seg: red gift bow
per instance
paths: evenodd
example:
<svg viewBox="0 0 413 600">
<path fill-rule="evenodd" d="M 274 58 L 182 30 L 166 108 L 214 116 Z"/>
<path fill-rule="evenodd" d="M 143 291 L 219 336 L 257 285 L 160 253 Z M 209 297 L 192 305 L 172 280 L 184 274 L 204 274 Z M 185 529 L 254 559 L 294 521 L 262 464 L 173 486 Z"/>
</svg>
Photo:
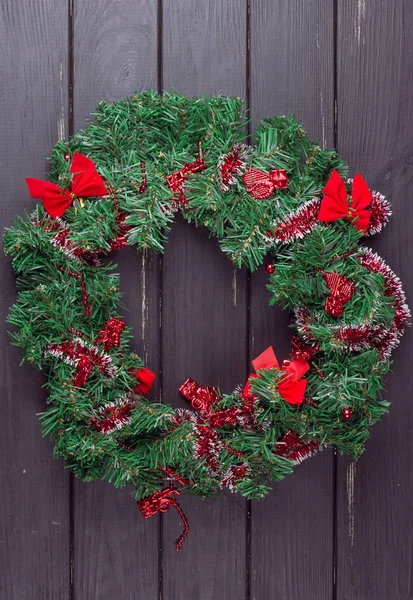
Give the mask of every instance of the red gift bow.
<svg viewBox="0 0 413 600">
<path fill-rule="evenodd" d="M 184 531 L 179 539 L 175 548 L 179 551 L 186 536 L 189 530 L 189 526 L 185 515 L 177 502 L 175 497 L 180 495 L 179 491 L 171 485 L 167 488 L 156 492 L 150 496 L 143 499 L 137 502 L 138 507 L 145 518 L 149 518 L 160 512 L 167 512 L 172 505 L 178 512 L 184 524 Z"/>
<path fill-rule="evenodd" d="M 326 313 L 337 317 L 341 316 L 343 312 L 343 304 L 348 302 L 351 298 L 354 290 L 354 283 L 349 281 L 345 276 L 340 275 L 336 272 L 331 273 L 325 272 L 323 274 L 328 287 L 330 291 L 330 295 L 327 297 L 324 308 Z"/>
<path fill-rule="evenodd" d="M 147 394 L 150 390 L 155 380 L 156 376 L 154 372 L 147 368 L 143 368 L 135 372 L 135 377 L 139 383 L 138 383 L 134 389 L 135 394 L 139 395 L 143 395 Z"/>
<path fill-rule="evenodd" d="M 105 351 L 108 351 L 111 347 L 120 347 L 120 335 L 125 327 L 126 326 L 126 322 L 117 318 L 111 317 L 106 325 L 102 330 L 98 332 L 95 342 L 100 344 L 104 344 Z"/>
<path fill-rule="evenodd" d="M 288 188 L 288 178 L 286 170 L 272 170 L 268 173 L 254 168 L 249 168 L 242 178 L 247 187 L 246 191 L 256 199 L 266 199 L 270 197 L 277 188 L 282 189 Z"/>
<path fill-rule="evenodd" d="M 210 414 L 212 406 L 219 401 L 219 396 L 216 388 L 211 386 L 205 387 L 199 386 L 197 382 L 189 378 L 188 377 L 180 387 L 179 391 L 187 400 L 191 402 L 192 407 L 196 410 L 207 415 Z"/>
<path fill-rule="evenodd" d="M 295 405 L 303 403 L 307 380 L 300 378 L 309 370 L 309 365 L 307 361 L 298 358 L 291 361 L 284 360 L 281 369 L 285 372 L 277 388 L 277 390 L 283 399 L 289 403 Z M 253 366 L 256 371 L 275 368 L 280 369 L 280 367 L 272 347 L 270 346 L 252 362 Z M 243 390 L 243 397 L 251 396 L 249 379 L 260 377 L 252 373 Z"/>
<path fill-rule="evenodd" d="M 357 229 L 366 233 L 369 225 L 371 214 L 367 208 L 372 200 L 372 194 L 367 185 L 363 177 L 358 173 L 355 175 L 352 186 L 350 207 L 348 204 L 347 193 L 345 185 L 338 172 L 334 170 L 322 191 L 324 195 L 322 199 L 318 219 L 319 221 L 328 222 L 332 222 L 339 219 L 346 218 L 350 220 L 357 218 L 354 224 Z"/>
<path fill-rule="evenodd" d="M 54 183 L 32 178 L 26 178 L 27 185 L 32 198 L 40 198 L 46 211 L 54 218 L 58 217 L 62 217 L 65 212 L 71 205 L 75 198 L 90 197 L 100 197 L 109 194 L 101 176 L 96 172 L 96 167 L 92 160 L 81 154 L 76 152 L 73 156 L 72 162 L 70 168 L 70 172 L 74 174 L 72 180 L 71 189 L 64 189 Z"/>
</svg>

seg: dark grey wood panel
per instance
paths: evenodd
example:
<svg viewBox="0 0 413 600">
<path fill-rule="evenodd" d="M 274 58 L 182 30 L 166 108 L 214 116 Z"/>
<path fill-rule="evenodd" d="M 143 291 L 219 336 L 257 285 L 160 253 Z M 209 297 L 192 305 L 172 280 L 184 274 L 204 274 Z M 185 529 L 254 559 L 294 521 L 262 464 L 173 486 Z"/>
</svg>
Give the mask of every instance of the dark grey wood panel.
<svg viewBox="0 0 413 600">
<path fill-rule="evenodd" d="M 102 600 L 118 597 L 150 600 L 158 597 L 159 518 L 144 520 L 128 490 L 116 490 L 113 486 L 103 482 L 88 484 L 76 481 L 74 491 L 74 579 L 75 597 Z M 147 0 L 115 2 L 109 0 L 93 3 L 86 0 L 76 0 L 74 7 L 74 79 L 73 84 L 74 132 L 82 127 L 100 99 L 113 101 L 132 95 L 136 90 L 157 89 L 157 16 L 156 3 Z M 118 264 L 125 306 L 124 317 L 134 330 L 133 349 L 146 361 L 149 368 L 159 373 L 159 259 L 153 254 L 142 256 L 133 248 L 127 248 L 115 253 L 112 258 Z M 159 378 L 152 392 L 154 399 L 159 391 Z"/>
<path fill-rule="evenodd" d="M 247 338 L 246 319 L 246 273 L 234 270 L 227 258 L 220 251 L 216 240 L 209 240 L 206 230 L 197 230 L 179 218 L 172 231 L 163 262 L 163 305 L 162 316 L 164 401 L 176 405 L 184 405 L 177 392 L 179 385 L 189 376 L 205 385 L 219 385 L 223 391 L 229 392 L 245 378 Z M 196 0 L 164 0 L 163 73 L 164 89 L 174 88 L 187 95 L 215 94 L 245 95 L 246 11 L 246 2 L 218 0 L 202 3 Z M 163 560 L 165 600 L 188 598 L 195 600 L 239 599 L 244 597 L 245 564 L 245 503 L 241 497 L 223 496 L 205 501 L 190 497 L 183 498 L 181 504 L 190 522 L 190 533 L 179 554 L 175 551 L 174 542 L 181 529 L 178 517 L 170 513 L 164 517 L 164 533 Z"/>
<path fill-rule="evenodd" d="M 386 229 L 369 243 L 402 279 L 408 299 L 413 298 L 413 283 L 411 273 L 411 247 L 413 175 L 412 146 L 413 113 L 411 97 L 413 82 L 413 40 L 412 36 L 413 14 L 411 1 L 400 0 L 391 3 L 370 0 L 338 2 L 338 150 L 351 167 L 351 174 L 360 171 L 372 188 L 380 191 L 391 199 L 393 215 Z M 355 599 L 396 600 L 413 598 L 412 563 L 413 539 L 411 501 L 413 493 L 413 476 L 410 466 L 413 449 L 411 426 L 413 418 L 411 365 L 413 358 L 412 332 L 408 331 L 393 356 L 395 362 L 386 386 L 386 396 L 392 403 L 389 414 L 374 428 L 371 441 L 367 445 L 367 453 L 356 463 L 340 458 L 338 465 L 338 598 Z"/>
<path fill-rule="evenodd" d="M 317 138 L 322 146 L 333 146 L 334 68 L 334 20 L 332 0 L 295 0 L 289 3 L 284 1 L 251 3 L 251 114 L 254 127 L 266 116 L 294 113 L 311 136 Z M 296 467 L 294 474 L 274 486 L 273 491 L 262 501 L 252 503 L 251 518 L 252 531 L 251 566 L 252 580 L 251 584 L 252 598 L 259 600 L 275 599 L 290 600 L 318 600 L 331 598 L 333 582 L 333 454 L 330 449 Z M 268 306 L 269 294 L 265 287 L 269 277 L 262 266 L 251 278 L 251 359 L 271 344 L 280 360 L 287 357 L 290 349 L 291 331 L 288 327 L 290 315 L 280 309 Z"/>
<path fill-rule="evenodd" d="M 1 327 L 0 391 L 2 406 L 2 434 L 0 438 L 1 505 L 0 532 L 0 596 L 6 600 L 34 600 L 39 598 L 65 600 L 70 598 L 70 566 L 68 473 L 64 471 L 62 461 L 55 461 L 52 456 L 53 449 L 48 439 L 42 439 L 40 425 L 37 415 L 45 409 L 44 377 L 38 374 L 29 365 L 19 368 L 23 351 L 12 346 L 5 327 Z M 35 203 L 29 196 L 24 180 L 25 176 L 45 178 L 46 174 L 46 157 L 54 143 L 66 133 L 67 113 L 67 9 L 65 1 L 39 0 L 34 11 L 31 3 L 6 0 L 0 4 L 0 115 L 0 137 L 2 141 L 0 179 L 2 202 L 0 229 L 13 223 L 18 214 L 31 210 Z M 1 290 L 0 319 L 3 324 L 9 307 L 16 298 L 14 277 L 9 260 L 2 256 L 0 264 Z"/>
</svg>

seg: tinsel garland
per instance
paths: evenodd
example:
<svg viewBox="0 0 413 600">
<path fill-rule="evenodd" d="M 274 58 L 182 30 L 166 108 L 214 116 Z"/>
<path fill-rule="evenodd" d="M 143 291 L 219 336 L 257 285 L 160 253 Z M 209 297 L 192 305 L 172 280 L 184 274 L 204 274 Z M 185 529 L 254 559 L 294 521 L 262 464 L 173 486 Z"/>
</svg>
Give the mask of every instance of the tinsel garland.
<svg viewBox="0 0 413 600">
<path fill-rule="evenodd" d="M 4 243 L 17 275 L 18 299 L 8 315 L 15 343 L 24 348 L 26 360 L 40 369 L 48 368 L 49 403 L 42 417 L 43 433 L 52 436 L 57 452 L 81 479 L 90 480 L 104 478 L 119 487 L 129 484 L 145 518 L 175 507 L 184 522 L 184 531 L 176 546 L 179 550 L 189 526 L 177 500 L 182 490 L 205 498 L 226 487 L 248 498 L 262 498 L 268 490 L 267 480 L 280 481 L 296 464 L 328 445 L 357 457 L 362 453 L 372 425 L 386 412 L 388 404 L 379 395 L 383 375 L 390 369 L 389 355 L 399 341 L 410 316 L 400 281 L 379 256 L 358 244 L 365 236 L 380 232 L 391 214 L 388 201 L 357 174 L 351 181 L 335 151 L 325 151 L 308 139 L 302 126 L 290 117 L 267 118 L 256 130 L 254 147 L 247 144 L 242 100 L 221 97 L 189 99 L 173 95 L 145 92 L 115 104 L 100 103 L 88 128 L 57 144 L 52 153 L 51 182 L 28 179 L 30 194 L 41 199 L 29 219 L 23 219 L 5 232 Z M 131 332 L 118 313 L 119 281 L 111 266 L 102 266 L 100 258 L 128 245 L 161 252 L 177 210 L 189 221 L 208 227 L 234 263 L 254 269 L 265 262 L 273 302 L 279 301 L 296 316 L 290 355 L 280 365 L 271 347 L 253 361 L 254 371 L 245 383 L 229 395 L 188 378 L 179 389 L 190 406 L 181 410 L 145 399 L 156 377 L 129 348 Z"/>
</svg>

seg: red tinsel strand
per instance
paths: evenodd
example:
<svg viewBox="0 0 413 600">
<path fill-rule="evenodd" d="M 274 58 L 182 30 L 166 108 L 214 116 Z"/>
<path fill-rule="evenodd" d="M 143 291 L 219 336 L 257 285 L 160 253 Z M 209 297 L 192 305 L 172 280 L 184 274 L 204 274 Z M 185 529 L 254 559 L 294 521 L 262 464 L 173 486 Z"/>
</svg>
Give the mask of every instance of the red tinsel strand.
<svg viewBox="0 0 413 600">
<path fill-rule="evenodd" d="M 82 302 L 84 307 L 85 313 L 88 318 L 90 317 L 90 308 L 87 295 L 85 282 L 83 274 L 78 274 L 71 270 L 67 270 L 60 266 L 56 266 L 62 273 L 66 273 L 71 276 L 81 281 L 82 298 Z"/>
<path fill-rule="evenodd" d="M 175 497 L 180 495 L 179 491 L 171 485 L 164 490 L 160 490 L 149 496 L 137 502 L 138 507 L 145 518 L 149 518 L 160 512 L 167 512 L 172 505 L 178 512 L 184 524 L 184 530 L 177 543 L 176 548 L 178 552 L 181 548 L 183 542 L 189 531 L 189 524 L 183 511 L 177 502 Z"/>
<path fill-rule="evenodd" d="M 108 403 L 98 409 L 96 417 L 91 417 L 90 421 L 93 428 L 103 433 L 109 434 L 122 428 L 131 419 L 131 415 L 134 405 L 128 398 L 123 397 L 113 402 Z"/>
<path fill-rule="evenodd" d="M 139 194 L 143 194 L 146 189 L 147 183 L 146 172 L 145 163 L 143 162 L 141 162 L 141 173 L 142 177 L 141 184 L 139 188 Z"/>
<path fill-rule="evenodd" d="M 311 232 L 318 224 L 318 216 L 320 205 L 320 199 L 312 199 L 304 204 L 294 212 L 290 213 L 286 218 L 275 223 L 274 227 L 268 234 L 270 243 L 274 242 L 284 244 L 289 243 L 298 239 L 302 239 L 305 235 Z"/>
<path fill-rule="evenodd" d="M 178 552 L 181 548 L 184 541 L 186 537 L 189 532 L 189 524 L 185 515 L 182 509 L 178 503 L 174 500 L 173 499 L 172 505 L 175 507 L 179 514 L 184 524 L 184 530 L 179 539 L 176 545 L 176 549 Z"/>
<path fill-rule="evenodd" d="M 245 455 L 241 452 L 234 449 L 229 446 L 228 444 L 223 443 L 221 444 L 222 448 L 223 448 L 233 455 L 236 455 L 238 458 L 243 459 L 244 459 Z"/>
<path fill-rule="evenodd" d="M 248 153 L 248 148 L 243 144 L 239 143 L 234 145 L 231 151 L 221 157 L 218 165 L 221 184 L 221 188 L 223 191 L 227 191 L 230 185 L 235 185 L 236 181 L 234 175 L 243 173 L 246 166 L 246 160 Z"/>
<path fill-rule="evenodd" d="M 320 446 L 318 442 L 309 441 L 307 442 L 302 440 L 297 432 L 289 430 L 276 445 L 275 454 L 279 456 L 283 456 L 291 460 L 296 464 L 301 462 L 306 458 L 310 456 L 319 449 Z"/>
</svg>

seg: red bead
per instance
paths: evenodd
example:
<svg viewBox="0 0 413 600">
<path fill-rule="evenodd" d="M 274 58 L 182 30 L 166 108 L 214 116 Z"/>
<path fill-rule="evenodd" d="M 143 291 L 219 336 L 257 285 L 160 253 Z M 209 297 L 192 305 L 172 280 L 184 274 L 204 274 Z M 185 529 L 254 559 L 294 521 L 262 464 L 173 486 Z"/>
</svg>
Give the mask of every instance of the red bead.
<svg viewBox="0 0 413 600">
<path fill-rule="evenodd" d="M 275 266 L 274 265 L 270 263 L 271 264 L 266 265 L 265 269 L 266 271 L 269 275 L 273 274 L 275 270 Z"/>
<path fill-rule="evenodd" d="M 67 153 L 64 154 L 64 158 L 67 162 L 69 159 L 69 154 Z"/>
<path fill-rule="evenodd" d="M 353 413 L 351 409 L 347 407 L 342 410 L 342 418 L 347 421 L 351 419 L 353 417 Z"/>
</svg>

